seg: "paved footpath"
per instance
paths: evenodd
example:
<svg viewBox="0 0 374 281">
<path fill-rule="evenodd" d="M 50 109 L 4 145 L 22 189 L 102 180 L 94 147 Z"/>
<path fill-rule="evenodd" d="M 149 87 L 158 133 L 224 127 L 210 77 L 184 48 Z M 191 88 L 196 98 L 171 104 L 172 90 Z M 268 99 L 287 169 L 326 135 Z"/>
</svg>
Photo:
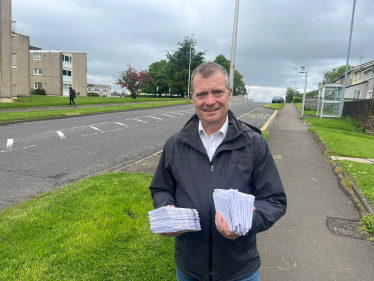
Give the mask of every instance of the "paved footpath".
<svg viewBox="0 0 374 281">
<path fill-rule="evenodd" d="M 260 272 L 262 281 L 278 280 L 287 281 L 293 280 L 302 281 L 355 280 L 374 280 L 374 243 L 366 240 L 335 235 L 329 230 L 328 224 L 335 233 L 339 232 L 339 225 L 359 219 L 359 212 L 354 208 L 351 198 L 344 193 L 333 171 L 333 167 L 309 131 L 307 126 L 302 120 L 294 104 L 286 104 L 283 110 L 278 113 L 276 121 L 270 130 L 269 146 L 277 164 L 288 199 L 288 207 L 286 215 L 269 230 L 263 233 L 258 234 L 258 248 L 260 252 L 262 263 Z M 344 235 L 348 232 L 341 231 Z M 336 223 L 336 227 L 332 225 Z"/>
<path fill-rule="evenodd" d="M 350 237 L 355 235 L 356 222 L 359 218 L 359 213 L 355 208 L 351 198 L 344 193 L 344 189 L 340 186 L 329 160 L 308 130 L 308 126 L 303 122 L 294 104 L 286 104 L 283 110 L 279 111 L 274 124 L 270 129 L 269 145 L 278 168 L 288 197 L 288 207 L 286 215 L 269 230 L 258 234 L 258 248 L 260 252 L 262 263 L 260 273 L 262 281 L 327 281 L 331 280 L 344 281 L 367 281 L 374 280 L 374 242 Z M 119 171 L 153 173 L 158 163 L 159 155 L 155 155 L 133 165 Z M 331 232 L 343 234 L 339 237 Z"/>
</svg>

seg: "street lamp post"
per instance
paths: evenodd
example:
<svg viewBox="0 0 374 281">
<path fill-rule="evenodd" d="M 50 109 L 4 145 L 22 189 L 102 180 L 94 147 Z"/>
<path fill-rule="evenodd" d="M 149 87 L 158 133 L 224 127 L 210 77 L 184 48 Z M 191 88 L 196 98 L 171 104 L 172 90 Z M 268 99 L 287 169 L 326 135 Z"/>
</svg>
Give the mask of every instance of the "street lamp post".
<svg viewBox="0 0 374 281">
<path fill-rule="evenodd" d="M 307 85 L 308 73 L 309 67 L 306 68 L 305 81 L 304 92 L 302 102 L 302 114 L 301 114 L 303 118 L 304 110 L 305 103 L 306 89 Z"/>
<path fill-rule="evenodd" d="M 235 60 L 236 45 L 237 33 L 238 16 L 239 10 L 239 0 L 236 0 L 235 11 L 234 25 L 233 32 L 232 50 L 231 53 L 230 72 L 229 76 L 230 82 L 230 88 L 234 89 L 233 88 L 234 80 Z M 230 100 L 229 107 L 231 107 L 231 102 Z"/>
<path fill-rule="evenodd" d="M 355 6 L 356 0 L 354 0 L 353 4 L 353 8 L 351 21 L 351 25 L 349 42 L 347 58 L 345 73 L 344 84 L 342 96 L 341 108 L 339 116 L 341 119 L 342 115 L 344 106 L 344 99 L 345 93 L 346 83 L 348 68 L 350 52 L 351 42 L 353 26 L 354 18 Z"/>
<path fill-rule="evenodd" d="M 191 62 L 191 43 L 190 45 L 190 55 L 189 64 L 189 68 L 188 83 L 188 87 L 187 98 L 188 96 L 187 100 L 189 100 L 190 90 L 190 78 Z"/>
</svg>

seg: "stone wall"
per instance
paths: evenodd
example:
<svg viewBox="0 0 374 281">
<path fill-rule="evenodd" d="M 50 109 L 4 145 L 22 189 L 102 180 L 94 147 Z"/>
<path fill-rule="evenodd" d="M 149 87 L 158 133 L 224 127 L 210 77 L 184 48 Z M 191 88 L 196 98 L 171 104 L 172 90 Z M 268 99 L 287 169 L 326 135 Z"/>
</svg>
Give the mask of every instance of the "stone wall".
<svg viewBox="0 0 374 281">
<path fill-rule="evenodd" d="M 344 117 L 346 116 L 350 116 L 358 121 L 360 125 L 365 127 L 365 132 L 369 133 L 374 135 L 374 99 L 365 99 L 367 100 L 362 100 L 346 101 L 344 104 L 343 112 L 342 116 Z"/>
</svg>

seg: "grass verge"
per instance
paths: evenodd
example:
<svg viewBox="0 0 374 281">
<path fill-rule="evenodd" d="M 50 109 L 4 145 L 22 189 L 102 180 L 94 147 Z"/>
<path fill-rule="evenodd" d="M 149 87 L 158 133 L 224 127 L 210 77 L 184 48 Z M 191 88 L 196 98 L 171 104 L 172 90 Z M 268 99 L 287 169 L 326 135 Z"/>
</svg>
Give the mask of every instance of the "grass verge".
<svg viewBox="0 0 374 281">
<path fill-rule="evenodd" d="M 269 135 L 269 131 L 265 130 L 263 132 L 262 130 L 262 135 L 266 141 L 268 141 Z"/>
<path fill-rule="evenodd" d="M 191 103 L 188 101 L 172 101 L 170 102 L 144 103 L 142 104 L 130 104 L 114 106 L 91 107 L 87 108 L 76 107 L 64 109 L 47 110 L 35 111 L 13 112 L 8 112 L 0 113 L 0 122 L 13 121 L 34 119 L 56 117 L 75 115 L 80 115 L 97 113 L 121 111 L 130 110 L 150 108 L 155 108 L 159 107 L 170 106 Z"/>
<path fill-rule="evenodd" d="M 284 103 L 273 103 L 271 104 L 267 104 L 262 107 L 272 109 L 279 110 L 280 110 L 284 108 Z"/>
<path fill-rule="evenodd" d="M 0 109 L 28 108 L 38 107 L 61 106 L 67 106 L 69 103 L 69 98 L 65 96 L 50 96 L 30 95 L 30 97 L 19 97 L 15 102 L 11 103 L 0 103 Z M 175 98 L 154 98 L 138 96 L 138 99 L 131 99 L 131 97 L 126 97 L 122 98 L 116 97 L 77 97 L 76 102 L 80 105 L 110 104 L 120 103 L 136 103 L 141 102 L 170 101 L 174 101 L 179 100 Z M 187 99 L 178 99 L 180 100 L 185 100 Z"/>
<path fill-rule="evenodd" d="M 304 109 L 304 115 L 315 116 L 316 116 L 317 111 L 315 110 L 308 110 Z M 297 107 L 301 110 L 302 108 L 302 103 L 294 103 L 296 106 Z"/>
<path fill-rule="evenodd" d="M 0 213 L 0 280 L 151 280 L 171 280 L 175 280 L 174 239 L 162 237 L 152 233 L 149 229 L 148 211 L 153 209 L 151 197 L 148 187 L 153 175 L 120 173 L 109 173 L 104 175 L 89 178 L 63 188 L 57 191 L 43 194 L 27 202 L 11 207 Z"/>
<path fill-rule="evenodd" d="M 362 195 L 370 200 L 371 204 L 374 205 L 374 166 L 370 164 L 361 163 L 350 161 L 340 161 L 340 162 L 344 169 L 351 177 L 360 188 Z"/>
</svg>

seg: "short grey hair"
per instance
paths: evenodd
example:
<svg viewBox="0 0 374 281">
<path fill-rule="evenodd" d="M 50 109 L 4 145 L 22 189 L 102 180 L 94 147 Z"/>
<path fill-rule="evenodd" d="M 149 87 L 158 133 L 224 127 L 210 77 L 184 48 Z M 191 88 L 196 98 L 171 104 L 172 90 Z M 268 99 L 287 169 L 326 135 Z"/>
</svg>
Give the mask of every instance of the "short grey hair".
<svg viewBox="0 0 374 281">
<path fill-rule="evenodd" d="M 216 73 L 218 71 L 222 72 L 224 75 L 226 88 L 230 91 L 230 87 L 229 76 L 225 68 L 221 65 L 214 62 L 205 62 L 196 68 L 193 72 L 191 78 L 191 88 L 192 96 L 194 93 L 194 79 L 195 75 L 200 75 L 205 79 Z"/>
</svg>

